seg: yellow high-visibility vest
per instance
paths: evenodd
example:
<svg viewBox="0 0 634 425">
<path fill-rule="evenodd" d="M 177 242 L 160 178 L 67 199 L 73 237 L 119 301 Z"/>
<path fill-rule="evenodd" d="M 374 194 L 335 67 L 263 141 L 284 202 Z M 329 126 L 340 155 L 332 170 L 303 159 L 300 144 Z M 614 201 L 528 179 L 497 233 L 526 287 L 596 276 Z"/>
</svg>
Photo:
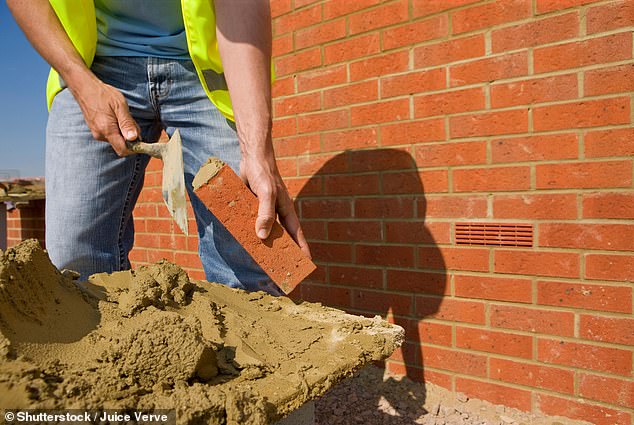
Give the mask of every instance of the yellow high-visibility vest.
<svg viewBox="0 0 634 425">
<path fill-rule="evenodd" d="M 212 0 L 181 0 L 183 18 L 189 53 L 203 87 L 208 97 L 223 115 L 231 120 L 235 120 L 217 44 L 214 8 Z M 90 67 L 95 55 L 97 44 L 97 30 L 94 0 L 49 0 L 68 36 L 88 67 Z M 49 110 L 56 94 L 62 90 L 64 84 L 56 70 L 51 69 L 47 83 L 47 101 Z"/>
</svg>

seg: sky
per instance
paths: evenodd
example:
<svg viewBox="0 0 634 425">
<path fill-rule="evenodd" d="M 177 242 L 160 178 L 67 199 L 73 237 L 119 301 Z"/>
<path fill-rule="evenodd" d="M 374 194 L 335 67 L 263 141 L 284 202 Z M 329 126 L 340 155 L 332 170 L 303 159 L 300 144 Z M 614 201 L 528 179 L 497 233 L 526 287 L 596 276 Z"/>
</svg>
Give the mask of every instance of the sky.
<svg viewBox="0 0 634 425">
<path fill-rule="evenodd" d="M 49 67 L 31 46 L 15 22 L 8 9 L 5 1 L 0 1 L 0 55 L 2 62 L 0 69 L 0 181 L 10 177 L 35 177 L 44 175 L 45 135 L 47 116 L 45 93 L 46 81 Z"/>
</svg>

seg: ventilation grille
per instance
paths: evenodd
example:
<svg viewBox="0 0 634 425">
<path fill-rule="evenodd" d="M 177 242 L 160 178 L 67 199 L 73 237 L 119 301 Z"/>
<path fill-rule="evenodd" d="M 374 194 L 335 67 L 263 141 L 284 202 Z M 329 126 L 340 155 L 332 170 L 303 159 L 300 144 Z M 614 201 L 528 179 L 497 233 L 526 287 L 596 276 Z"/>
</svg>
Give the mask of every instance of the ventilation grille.
<svg viewBox="0 0 634 425">
<path fill-rule="evenodd" d="M 529 224 L 501 223 L 494 223 L 464 222 L 455 224 L 455 240 L 457 245 L 501 246 L 506 246 L 529 247 L 533 245 L 533 225 Z"/>
</svg>

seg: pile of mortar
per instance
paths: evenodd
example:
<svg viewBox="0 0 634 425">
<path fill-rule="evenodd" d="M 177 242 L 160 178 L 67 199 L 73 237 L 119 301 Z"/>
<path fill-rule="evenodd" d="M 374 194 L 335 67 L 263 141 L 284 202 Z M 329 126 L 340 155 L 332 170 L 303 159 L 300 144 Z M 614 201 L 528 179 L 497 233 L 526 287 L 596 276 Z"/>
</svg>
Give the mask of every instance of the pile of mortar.
<svg viewBox="0 0 634 425">
<path fill-rule="evenodd" d="M 250 293 L 203 281 L 191 282 L 181 269 L 167 261 L 144 267 L 135 271 L 93 276 L 89 282 L 75 283 L 69 273 L 59 273 L 36 241 L 28 240 L 0 255 L 0 409 L 100 409 L 137 410 L 176 409 L 177 424 L 266 424 L 285 416 L 309 400 L 319 397 L 335 384 L 369 362 L 386 358 L 402 343 L 403 330 L 380 319 L 358 317 L 313 303 L 296 303 L 287 298 L 275 298 L 263 293 Z"/>
</svg>

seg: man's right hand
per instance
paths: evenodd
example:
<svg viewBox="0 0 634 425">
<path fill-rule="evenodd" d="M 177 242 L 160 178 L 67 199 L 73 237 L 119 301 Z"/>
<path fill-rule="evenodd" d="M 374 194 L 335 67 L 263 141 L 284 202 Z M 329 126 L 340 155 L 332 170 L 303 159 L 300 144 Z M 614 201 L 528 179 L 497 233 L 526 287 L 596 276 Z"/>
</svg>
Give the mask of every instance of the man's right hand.
<svg viewBox="0 0 634 425">
<path fill-rule="evenodd" d="M 125 144 L 125 140 L 137 140 L 140 136 L 140 130 L 137 124 L 130 114 L 126 100 L 119 90 L 94 78 L 89 84 L 83 84 L 78 88 L 71 90 L 79 104 L 87 124 L 91 131 L 93 137 L 97 140 L 108 142 L 120 157 L 130 154 Z"/>
</svg>

